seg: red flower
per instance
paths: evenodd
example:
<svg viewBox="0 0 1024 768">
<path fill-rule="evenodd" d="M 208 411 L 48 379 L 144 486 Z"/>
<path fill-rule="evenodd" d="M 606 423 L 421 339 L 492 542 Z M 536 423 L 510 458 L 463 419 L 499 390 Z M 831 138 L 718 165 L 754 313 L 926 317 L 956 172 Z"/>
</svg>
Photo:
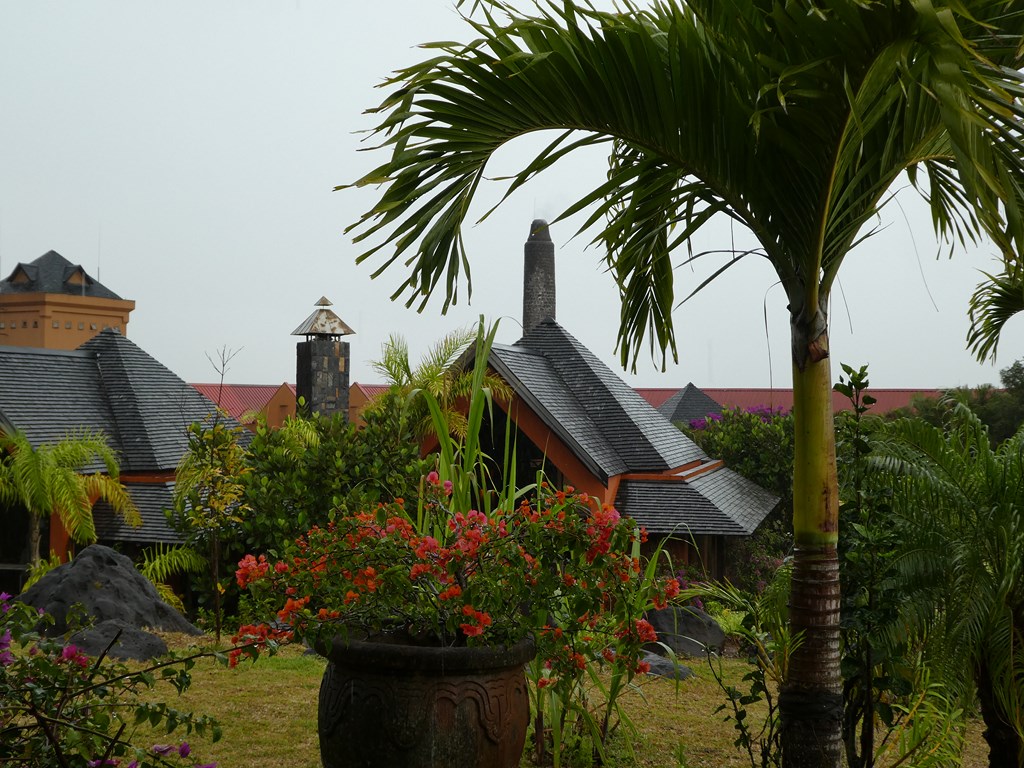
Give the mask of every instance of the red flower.
<svg viewBox="0 0 1024 768">
<path fill-rule="evenodd" d="M 284 623 L 289 623 L 295 615 L 303 609 L 310 599 L 308 596 L 296 600 L 291 598 L 287 599 L 285 605 L 278 613 L 279 620 Z"/>
<path fill-rule="evenodd" d="M 266 560 L 265 555 L 260 555 L 258 560 L 252 554 L 248 554 L 238 563 L 239 567 L 236 571 L 236 579 L 239 587 L 245 588 L 251 583 L 264 576 L 269 568 L 269 564 Z"/>
<path fill-rule="evenodd" d="M 635 627 L 640 640 L 643 642 L 657 642 L 657 635 L 652 625 L 645 619 L 638 619 L 635 623 Z"/>
<path fill-rule="evenodd" d="M 461 595 L 462 591 L 461 587 L 458 584 L 454 584 L 438 594 L 438 598 L 443 601 L 455 598 Z"/>
<path fill-rule="evenodd" d="M 474 609 L 472 605 L 467 604 L 462 607 L 463 615 L 470 618 L 473 623 L 463 623 L 459 625 L 461 631 L 468 637 L 479 636 L 483 634 L 484 628 L 492 624 L 492 619 L 488 613 Z"/>
</svg>

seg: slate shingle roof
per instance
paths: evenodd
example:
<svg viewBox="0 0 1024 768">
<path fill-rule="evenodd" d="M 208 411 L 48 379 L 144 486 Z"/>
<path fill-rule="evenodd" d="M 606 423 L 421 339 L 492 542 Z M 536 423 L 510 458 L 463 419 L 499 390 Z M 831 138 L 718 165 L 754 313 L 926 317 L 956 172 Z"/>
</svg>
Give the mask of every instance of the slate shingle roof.
<svg viewBox="0 0 1024 768">
<path fill-rule="evenodd" d="M 620 513 L 630 516 L 651 533 L 659 534 L 696 535 L 710 534 L 727 535 L 750 535 L 778 502 L 777 497 L 728 468 L 720 468 L 684 482 L 661 480 L 623 480 L 620 484 L 615 504 Z"/>
<path fill-rule="evenodd" d="M 689 382 L 686 387 L 680 390 L 656 409 L 672 423 L 688 425 L 691 421 L 704 418 L 711 414 L 721 414 L 722 410 L 721 405 L 693 384 Z"/>
<path fill-rule="evenodd" d="M 549 318 L 536 326 L 514 345 L 493 345 L 490 359 L 493 369 L 510 384 L 518 395 L 596 477 L 606 484 L 612 476 L 622 476 L 615 504 L 621 513 L 630 516 L 653 533 L 749 535 L 779 501 L 776 497 L 724 467 L 707 471 L 690 481 L 673 472 L 681 467 L 702 465 L 712 461 L 701 449 L 558 324 Z M 662 475 L 664 480 L 628 479 L 637 474 Z"/>
<path fill-rule="evenodd" d="M 765 517 L 779 503 L 779 498 L 750 480 L 727 468 L 701 475 L 689 481 L 689 485 L 740 524 L 747 533 L 752 533 Z"/>
<path fill-rule="evenodd" d="M 562 440 L 593 474 L 605 482 L 611 477 L 628 471 L 629 467 L 605 436 L 586 408 L 561 379 L 547 358 L 541 353 L 525 347 L 494 344 L 490 359 L 498 374 L 508 382 L 520 397 Z"/>
<path fill-rule="evenodd" d="M 688 483 L 660 480 L 640 481 L 624 480 L 620 484 L 615 504 L 620 513 L 633 519 L 651 533 L 664 535 L 673 534 L 682 539 L 690 535 L 716 534 L 737 536 L 751 533 Z"/>
<path fill-rule="evenodd" d="M 79 350 L 93 357 L 112 418 L 112 434 L 117 434 L 122 472 L 174 469 L 187 449 L 187 429 L 190 424 L 209 418 L 215 409 L 211 402 L 168 369 L 129 340 L 109 328 L 83 344 Z"/>
<path fill-rule="evenodd" d="M 182 539 L 169 525 L 164 511 L 173 508 L 174 483 L 169 481 L 161 483 L 141 483 L 125 482 L 126 487 L 140 513 L 142 525 L 137 527 L 129 526 L 105 501 L 100 501 L 94 506 L 93 513 L 98 538 L 101 542 L 106 541 L 134 542 L 143 544 L 156 543 L 179 543 Z"/>
<path fill-rule="evenodd" d="M 19 263 L 11 273 L 7 279 L 0 281 L 0 293 L 48 293 L 74 295 L 120 300 L 122 298 L 95 280 L 84 271 L 80 265 L 73 264 L 55 251 L 52 250 L 30 263 Z M 75 284 L 68 282 L 77 272 L 82 275 L 83 284 Z M 15 277 L 22 271 L 29 280 L 16 282 Z"/>
<path fill-rule="evenodd" d="M 113 416 L 103 391 L 99 369 L 91 355 L 80 351 L 63 351 L 0 346 L 0 430 L 20 429 L 34 447 L 58 441 L 70 433 L 84 430 L 106 433 L 111 449 L 121 454 L 117 431 L 113 429 Z M 99 471 L 102 467 L 98 465 L 86 471 Z"/>
<path fill-rule="evenodd" d="M 572 397 L 585 406 L 586 414 L 621 460 L 627 471 L 659 471 L 678 467 L 707 458 L 701 450 L 655 410 L 583 345 L 554 321 L 549 319 L 537 325 L 515 345 L 542 354 L 562 384 L 562 392 L 555 396 L 561 399 Z"/>
<path fill-rule="evenodd" d="M 122 474 L 173 473 L 188 446 L 187 427 L 194 422 L 208 419 L 215 409 L 214 404 L 125 337 L 109 328 L 73 351 L 0 346 L 0 430 L 19 429 L 35 447 L 84 430 L 103 433 L 117 455 Z M 167 525 L 163 510 L 171 507 L 174 481 L 149 483 L 127 480 L 125 484 L 144 518 L 141 528 L 128 527 L 101 501 L 93 511 L 99 534 L 102 539 L 144 542 L 174 542 L 179 539 Z M 105 471 L 99 463 L 81 468 L 85 472 Z"/>
</svg>

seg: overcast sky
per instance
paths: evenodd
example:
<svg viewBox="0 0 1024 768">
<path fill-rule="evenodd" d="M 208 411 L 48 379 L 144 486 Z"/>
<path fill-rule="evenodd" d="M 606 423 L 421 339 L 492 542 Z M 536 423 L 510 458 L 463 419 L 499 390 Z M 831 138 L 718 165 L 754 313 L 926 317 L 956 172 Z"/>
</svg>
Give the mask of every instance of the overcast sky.
<svg viewBox="0 0 1024 768">
<path fill-rule="evenodd" d="M 362 111 L 381 101 L 377 86 L 390 71 L 429 55 L 415 45 L 439 39 L 467 39 L 471 31 L 448 0 L 297 0 L 58 2 L 0 2 L 0 274 L 54 249 L 136 304 L 128 330 L 132 340 L 189 382 L 217 380 L 210 361 L 224 348 L 237 351 L 225 376 L 229 382 L 274 384 L 295 379 L 295 338 L 289 335 L 323 294 L 357 334 L 351 338 L 354 381 L 377 381 L 369 365 L 390 332 L 405 335 L 415 355 L 452 328 L 472 323 L 479 314 L 502 322 L 499 340 L 512 343 L 520 334 L 523 241 L 534 218 L 550 218 L 603 177 L 603 157 L 590 155 L 559 166 L 521 190 L 485 222 L 468 230 L 474 280 L 473 300 L 441 316 L 437 299 L 421 315 L 387 299 L 404 276 L 397 268 L 372 281 L 369 267 L 353 264 L 358 250 L 342 232 L 375 202 L 374 189 L 331 191 L 384 160 L 382 153 L 360 152 L 361 132 L 374 124 Z M 939 259 L 926 208 L 906 189 L 881 220 L 882 232 L 854 251 L 844 266 L 830 316 L 834 374 L 840 362 L 869 365 L 874 386 L 931 388 L 998 382 L 998 370 L 1024 355 L 1024 317 L 1010 321 L 996 365 L 979 365 L 965 349 L 967 301 L 983 270 L 995 270 L 994 248 L 986 246 Z M 642 386 L 789 387 L 788 325 L 784 297 L 768 264 L 752 256 L 674 313 L 681 361 L 663 374 L 645 358 L 629 383 Z M 553 228 L 558 276 L 558 321 L 609 364 L 616 365 L 617 300 L 613 282 L 601 269 L 600 255 L 567 223 Z M 704 234 L 697 246 L 708 249 L 751 246 L 750 236 L 725 224 Z M 511 145 L 496 158 L 492 175 L 509 172 L 537 140 Z M 682 298 L 714 264 L 678 268 L 676 294 Z M 483 199 L 493 201 L 501 188 L 493 183 Z"/>
</svg>

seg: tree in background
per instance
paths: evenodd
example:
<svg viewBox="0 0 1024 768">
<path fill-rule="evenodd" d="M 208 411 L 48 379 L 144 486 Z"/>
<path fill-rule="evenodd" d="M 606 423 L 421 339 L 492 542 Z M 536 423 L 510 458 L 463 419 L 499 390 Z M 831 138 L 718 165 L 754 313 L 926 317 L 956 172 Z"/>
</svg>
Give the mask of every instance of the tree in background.
<svg viewBox="0 0 1024 768">
<path fill-rule="evenodd" d="M 206 583 L 199 582 L 199 600 L 212 608 L 216 632 L 225 614 L 238 610 L 239 591 L 234 579 L 222 579 L 222 574 L 233 574 L 240 558 L 248 551 L 276 553 L 314 526 L 324 526 L 339 515 L 375 508 L 378 503 L 404 498 L 415 504 L 420 479 L 427 471 L 426 462 L 419 457 L 419 444 L 411 432 L 398 395 L 385 394 L 378 408 L 365 415 L 366 426 L 358 429 L 340 414 L 291 417 L 279 430 L 260 424 L 253 435 L 218 419 L 209 424 L 193 424 L 189 430 L 189 450 L 180 464 L 172 520 L 190 548 L 203 552 L 207 564 Z"/>
<path fill-rule="evenodd" d="M 954 397 L 947 400 L 916 396 L 912 400 L 909 408 L 899 409 L 888 414 L 889 418 L 918 417 L 935 426 L 944 426 L 954 402 L 959 401 L 965 402 L 979 417 L 988 429 L 990 438 L 995 445 L 1014 435 L 1024 422 L 1024 360 L 1019 360 L 1000 371 L 1001 390 L 986 384 L 975 388 L 962 387 L 947 392 Z"/>
<path fill-rule="evenodd" d="M 965 694 L 973 680 L 986 727 L 991 768 L 1007 768 L 1024 764 L 1024 568 L 1024 430 L 994 448 L 983 422 L 964 402 L 954 404 L 944 429 L 916 419 L 888 423 L 873 442 L 870 463 L 877 475 L 884 471 L 893 490 L 892 507 L 905 522 L 900 527 L 901 609 L 920 639 L 926 637 L 926 661 L 941 674 L 946 685 Z"/>
<path fill-rule="evenodd" d="M 729 468 L 781 498 L 778 505 L 751 536 L 730 544 L 727 555 L 726 574 L 735 585 L 748 592 L 759 593 L 764 589 L 792 547 L 792 482 L 794 447 L 793 416 L 766 408 L 744 409 L 724 409 L 720 417 L 693 421 L 684 431 L 710 456 L 723 460 Z"/>
<path fill-rule="evenodd" d="M 478 39 L 431 46 L 429 59 L 398 72 L 381 107 L 380 133 L 391 158 L 355 183 L 384 186 L 378 202 L 354 226 L 358 240 L 378 240 L 358 260 L 386 251 L 375 276 L 400 259 L 411 269 L 397 291 L 422 307 L 440 284 L 448 307 L 468 262 L 461 229 L 493 154 L 514 138 L 549 129 L 559 132 L 509 183 L 510 192 L 576 148 L 603 146 L 610 157 L 608 181 L 585 194 L 562 215 L 584 211 L 621 293 L 619 344 L 623 364 L 634 360 L 646 341 L 675 356 L 673 252 L 720 212 L 748 229 L 761 247 L 736 255 L 719 272 L 753 252 L 771 262 L 786 293 L 791 324 L 794 397 L 794 562 L 790 628 L 801 637 L 780 698 L 786 766 L 838 766 L 841 759 L 842 686 L 839 662 L 838 502 L 827 316 L 831 291 L 845 257 L 869 233 L 898 180 L 905 178 L 929 200 L 936 234 L 962 243 L 989 236 L 1008 259 L 1024 242 L 1019 205 L 1024 179 L 1019 41 L 1024 27 L 1019 2 L 983 0 L 936 2 L 845 0 L 693 0 L 640 6 L 625 0 L 614 13 L 595 10 L 589 2 L 540 4 L 525 14 L 503 0 L 473 0 L 482 17 L 468 20 Z"/>
<path fill-rule="evenodd" d="M 185 540 L 186 545 L 205 554 L 208 562 L 209 594 L 212 599 L 215 635 L 219 642 L 223 618 L 222 597 L 227 585 L 221 583 L 222 561 L 222 543 L 232 538 L 232 532 L 248 517 L 249 509 L 244 497 L 244 477 L 252 471 L 246 462 L 246 452 L 240 441 L 244 428 L 223 418 L 227 415 L 219 410 L 211 424 L 193 423 L 188 430 L 188 450 L 183 456 L 177 468 L 172 521 Z"/>
<path fill-rule="evenodd" d="M 995 359 L 1000 335 L 1007 322 L 1018 313 L 1024 310 L 1024 264 L 1019 251 L 1015 254 L 1004 257 L 998 274 L 986 274 L 987 279 L 978 285 L 970 301 L 970 313 L 971 325 L 968 335 L 968 344 L 980 360 Z"/>
<path fill-rule="evenodd" d="M 414 504 L 418 496 L 418 481 L 427 470 L 419 455 L 419 445 L 403 412 L 401 396 L 389 392 L 376 399 L 374 408 L 364 412 L 365 426 L 357 429 L 340 415 L 290 418 L 280 430 L 260 425 L 247 449 L 247 465 L 250 471 L 244 478 L 244 497 L 250 513 L 242 523 L 234 553 L 278 551 L 282 545 L 317 525 L 326 525 L 335 515 L 352 513 L 375 507 L 380 502 L 403 498 Z"/>
<path fill-rule="evenodd" d="M 876 401 L 869 393 L 867 365 L 856 369 L 846 364 L 834 390 L 848 398 L 853 409 L 841 412 L 836 418 L 837 448 L 841 501 L 839 550 L 842 594 L 841 631 L 844 705 L 843 734 L 849 768 L 870 768 L 875 765 L 880 726 L 888 739 L 902 716 L 896 705 L 912 692 L 908 643 L 900 616 L 906 598 L 895 569 L 910 534 L 907 519 L 893 512 L 891 479 L 871 470 L 872 441 L 884 423 L 881 418 L 868 413 Z"/>
<path fill-rule="evenodd" d="M 466 415 L 459 409 L 459 404 L 468 400 L 472 385 L 472 370 L 468 370 L 461 358 L 476 337 L 476 331 L 466 328 L 450 332 L 431 347 L 417 365 L 413 368 L 407 343 L 402 336 L 392 334 L 382 347 L 381 358 L 373 363 L 374 368 L 394 391 L 405 399 L 408 420 L 415 436 L 421 439 L 432 433 L 434 424 L 425 398 L 419 395 L 425 391 L 432 396 L 441 410 L 452 436 L 465 438 L 468 425 Z M 495 396 L 508 399 L 512 393 L 511 387 L 500 378 L 488 372 L 483 383 Z M 393 406 L 389 401 L 378 398 L 366 409 L 372 411 Z"/>
<path fill-rule="evenodd" d="M 141 518 L 125 487 L 119 481 L 119 467 L 114 453 L 100 434 L 85 432 L 68 436 L 56 443 L 34 447 L 23 433 L 16 430 L 8 434 L 0 434 L 0 502 L 21 507 L 28 512 L 29 524 L 27 547 L 30 566 L 39 567 L 42 521 L 55 512 L 74 542 L 85 544 L 95 543 L 97 537 L 92 511 L 93 504 L 99 499 L 105 500 L 130 525 L 141 525 Z M 97 463 L 102 464 L 106 472 L 83 473 L 83 469 Z"/>
</svg>

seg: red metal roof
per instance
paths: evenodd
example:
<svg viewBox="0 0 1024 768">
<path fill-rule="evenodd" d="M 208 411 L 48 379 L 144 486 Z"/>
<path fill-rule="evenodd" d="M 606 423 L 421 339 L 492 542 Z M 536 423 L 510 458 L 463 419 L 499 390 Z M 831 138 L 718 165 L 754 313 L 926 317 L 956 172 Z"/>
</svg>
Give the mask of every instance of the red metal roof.
<svg viewBox="0 0 1024 768">
<path fill-rule="evenodd" d="M 351 386 L 359 389 L 365 395 L 368 400 L 372 399 L 388 391 L 390 385 L 378 384 L 363 384 L 355 381 Z"/>
<path fill-rule="evenodd" d="M 287 384 L 265 385 L 213 384 L 193 383 L 191 386 L 227 412 L 231 416 L 240 421 L 246 413 L 256 413 L 261 411 L 282 386 L 288 386 L 294 393 L 294 385 Z"/>
<path fill-rule="evenodd" d="M 679 392 L 681 388 L 636 388 L 637 393 L 641 395 L 653 408 L 658 408 L 674 395 Z"/>
<path fill-rule="evenodd" d="M 793 391 L 788 388 L 700 388 L 703 392 L 724 407 L 747 409 L 762 407 L 791 411 L 793 404 Z M 945 390 L 933 389 L 915 389 L 911 388 L 891 389 L 872 388 L 867 391 L 878 402 L 872 407 L 876 413 L 885 413 L 898 408 L 908 407 L 914 397 L 919 396 L 938 399 Z M 680 390 L 665 388 L 638 388 L 637 392 L 656 408 Z M 837 393 L 832 392 L 833 411 L 850 410 L 851 406 L 848 399 Z"/>
</svg>

